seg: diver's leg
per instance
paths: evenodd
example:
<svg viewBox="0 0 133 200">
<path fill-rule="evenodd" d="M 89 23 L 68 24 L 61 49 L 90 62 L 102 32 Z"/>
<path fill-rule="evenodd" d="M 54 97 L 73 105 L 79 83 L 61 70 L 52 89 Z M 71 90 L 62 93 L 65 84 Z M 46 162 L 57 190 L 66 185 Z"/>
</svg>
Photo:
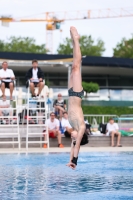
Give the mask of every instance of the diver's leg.
<svg viewBox="0 0 133 200">
<path fill-rule="evenodd" d="M 68 89 L 72 88 L 73 86 L 73 79 L 72 70 L 70 76 L 70 77 L 68 81 Z"/>
<path fill-rule="evenodd" d="M 81 71 L 81 54 L 79 42 L 79 35 L 75 27 L 71 27 L 70 30 L 71 37 L 73 42 L 73 62 L 71 75 L 71 79 L 73 90 L 76 92 L 81 92 L 82 88 L 82 84 Z"/>
</svg>

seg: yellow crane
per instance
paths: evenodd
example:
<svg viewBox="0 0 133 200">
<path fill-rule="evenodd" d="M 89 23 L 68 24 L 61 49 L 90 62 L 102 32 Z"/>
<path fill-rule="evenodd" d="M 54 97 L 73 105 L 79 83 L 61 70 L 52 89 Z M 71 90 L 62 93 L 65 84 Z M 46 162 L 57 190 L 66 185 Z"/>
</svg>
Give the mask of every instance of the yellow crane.
<svg viewBox="0 0 133 200">
<path fill-rule="evenodd" d="M 42 16 L 43 14 L 43 18 L 35 17 L 34 19 L 32 18 L 24 18 L 26 17 L 20 18 L 14 18 L 5 16 L 1 16 L 0 18 L 0 22 L 1 20 L 3 26 L 9 26 L 9 23 L 12 22 L 46 22 L 46 48 L 50 51 L 48 52 L 52 53 L 53 45 L 53 41 L 52 36 L 53 30 L 60 29 L 61 25 L 61 23 L 67 20 L 79 20 L 98 19 L 112 18 L 129 17 L 133 17 L 133 8 L 111 8 L 113 9 L 107 8 L 109 9 L 88 10 L 78 11 L 69 11 L 55 12 L 51 12 L 41 13 Z"/>
</svg>

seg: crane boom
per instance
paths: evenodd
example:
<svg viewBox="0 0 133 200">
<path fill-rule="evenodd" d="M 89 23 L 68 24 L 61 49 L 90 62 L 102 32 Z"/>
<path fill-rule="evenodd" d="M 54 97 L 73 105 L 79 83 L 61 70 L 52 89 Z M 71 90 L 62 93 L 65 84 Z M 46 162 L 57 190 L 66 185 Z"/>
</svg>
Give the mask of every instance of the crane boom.
<svg viewBox="0 0 133 200">
<path fill-rule="evenodd" d="M 14 18 L 1 16 L 0 19 L 1 21 L 12 22 L 54 22 L 61 22 L 67 20 L 75 20 L 92 19 L 114 18 L 125 17 L 132 17 L 133 15 L 133 8 L 116 8 L 112 9 L 108 8 L 108 9 L 87 10 L 79 11 L 66 11 L 52 12 L 40 13 L 45 17 L 39 18 L 37 17 L 33 19 L 34 18 Z"/>
<path fill-rule="evenodd" d="M 111 8 L 113 9 L 108 8 L 106 9 L 89 10 L 77 11 L 71 11 L 53 12 L 47 12 L 39 14 L 44 17 L 39 18 L 41 17 L 32 18 L 24 17 L 15 18 L 3 16 L 0 17 L 0 21 L 2 21 L 2 25 L 6 25 L 11 22 L 46 22 L 46 45 L 50 52 L 52 52 L 52 45 L 53 47 L 52 40 L 52 31 L 56 29 L 60 29 L 60 23 L 67 20 L 79 20 L 96 19 L 115 18 L 129 17 L 133 17 L 133 8 Z"/>
</svg>

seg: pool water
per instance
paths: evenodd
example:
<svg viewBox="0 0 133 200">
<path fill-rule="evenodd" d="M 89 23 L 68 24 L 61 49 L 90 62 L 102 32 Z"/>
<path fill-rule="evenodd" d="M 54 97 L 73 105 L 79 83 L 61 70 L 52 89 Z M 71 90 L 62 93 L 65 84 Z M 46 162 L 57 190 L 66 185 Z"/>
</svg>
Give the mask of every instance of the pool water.
<svg viewBox="0 0 133 200">
<path fill-rule="evenodd" d="M 0 200 L 60 200 L 127 200 L 133 200 L 133 152 L 109 153 L 99 152 L 101 153 L 91 152 L 87 153 L 80 153 L 77 168 L 75 171 L 65 166 L 69 159 L 69 153 L 29 154 L 4 154 L 0 155 Z"/>
</svg>

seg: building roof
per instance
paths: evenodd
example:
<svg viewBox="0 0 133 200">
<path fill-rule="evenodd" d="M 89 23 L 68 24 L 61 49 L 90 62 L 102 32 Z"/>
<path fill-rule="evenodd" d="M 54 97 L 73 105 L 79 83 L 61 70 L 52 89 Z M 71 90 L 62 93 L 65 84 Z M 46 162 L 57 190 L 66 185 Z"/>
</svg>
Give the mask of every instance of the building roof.
<svg viewBox="0 0 133 200">
<path fill-rule="evenodd" d="M 36 59 L 39 61 L 59 61 L 72 62 L 73 55 L 69 55 L 49 54 L 41 54 L 27 53 L 23 53 L 5 52 L 0 52 L 0 59 L 3 60 L 26 61 L 30 61 L 34 59 Z M 84 56 L 82 59 L 82 66 L 99 66 L 118 67 L 133 68 L 133 59 L 125 58 L 106 57 L 101 57 L 89 56 Z"/>
<path fill-rule="evenodd" d="M 83 58 L 83 63 L 82 61 L 83 66 L 89 66 L 87 65 L 94 66 L 102 66 L 117 67 L 126 67 L 133 68 L 133 59 L 126 58 L 122 58 L 108 57 L 99 57 L 91 56 L 87 56 Z"/>
<path fill-rule="evenodd" d="M 7 52 L 0 52 L 0 59 L 10 60 L 25 61 L 30 61 L 34 59 L 38 60 L 39 61 L 47 61 L 67 59 L 72 59 L 73 56 L 71 55 L 66 55 L 50 54 L 43 54 L 27 53 L 23 53 Z"/>
</svg>

